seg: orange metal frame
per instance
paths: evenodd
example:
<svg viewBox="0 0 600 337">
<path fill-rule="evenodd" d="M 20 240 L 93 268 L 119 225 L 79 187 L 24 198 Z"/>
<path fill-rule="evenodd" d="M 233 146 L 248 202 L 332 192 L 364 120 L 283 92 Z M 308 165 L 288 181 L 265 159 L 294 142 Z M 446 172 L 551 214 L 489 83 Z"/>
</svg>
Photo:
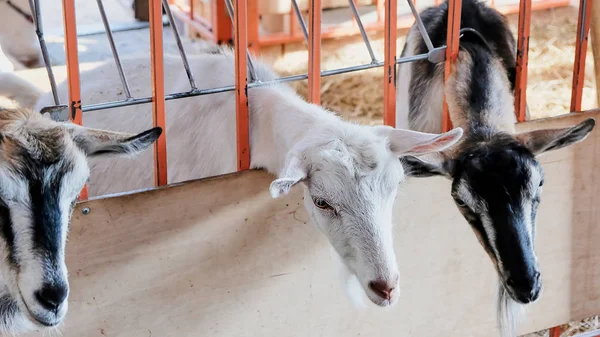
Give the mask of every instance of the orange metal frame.
<svg viewBox="0 0 600 337">
<path fill-rule="evenodd" d="M 70 117 L 70 121 L 78 125 L 82 125 L 81 95 L 80 92 L 80 76 L 78 56 L 77 34 L 76 25 L 75 7 L 74 0 L 63 0 L 63 13 L 65 37 L 65 49 L 67 69 L 69 102 L 69 108 L 71 112 Z M 79 197 L 80 200 L 86 200 L 88 196 L 87 184 L 82 190 Z"/>
<path fill-rule="evenodd" d="M 531 13 L 532 0 L 521 0 L 520 6 L 518 27 L 517 48 L 516 71 L 516 78 L 514 95 L 515 99 L 514 104 L 518 122 L 522 122 L 526 120 L 526 98 L 527 80 L 528 58 L 529 43 L 530 33 Z"/>
<path fill-rule="evenodd" d="M 191 13 L 190 6 L 176 2 L 172 7 L 173 13 L 180 19 L 190 25 L 190 27 L 203 37 L 218 43 L 223 43 L 231 40 L 231 31 L 223 0 L 213 0 L 211 4 L 213 14 L 211 18 L 204 18 Z M 296 16 L 290 11 L 290 29 L 289 33 L 278 32 L 260 35 L 258 29 L 259 15 L 258 11 L 248 10 L 248 29 L 249 41 L 256 52 L 261 47 L 303 41 L 304 36 L 295 29 Z M 322 30 L 321 39 L 329 39 L 355 35 L 361 33 L 356 25 L 339 27 L 333 26 Z M 375 0 L 377 15 L 377 21 L 364 25 L 367 32 L 372 33 L 385 31 L 385 19 L 384 0 Z M 570 5 L 570 0 L 537 0 L 532 3 L 531 10 L 539 10 Z M 495 6 L 495 0 L 491 5 L 504 14 L 519 13 L 520 5 L 505 5 Z M 410 15 L 399 18 L 396 27 L 405 29 L 410 27 L 415 20 Z M 253 0 L 248 5 L 257 7 L 257 0 Z M 436 0 L 436 5 L 442 3 L 442 0 Z"/>
<path fill-rule="evenodd" d="M 384 47 L 384 93 L 384 124 L 386 125 L 395 127 L 396 123 L 396 88 L 395 84 L 396 70 L 396 56 L 397 24 L 397 0 L 387 0 L 385 8 L 385 24 Z"/>
<path fill-rule="evenodd" d="M 447 81 L 454 69 L 454 65 L 458 57 L 459 47 L 460 28 L 461 16 L 462 0 L 448 0 L 448 13 L 447 44 L 446 53 L 445 76 L 445 81 Z M 442 123 L 442 131 L 448 131 L 453 128 L 446 100 L 444 96 Z"/>
<path fill-rule="evenodd" d="M 161 127 L 164 131 L 154 145 L 155 171 L 155 186 L 161 186 L 167 185 L 168 181 L 167 166 L 166 127 L 165 105 L 163 47 L 162 10 L 162 4 L 161 0 L 150 0 L 149 6 L 150 22 L 151 67 L 152 85 L 152 115 L 154 127 Z"/>
<path fill-rule="evenodd" d="M 308 64 L 308 99 L 311 103 L 320 104 L 321 62 L 321 17 L 322 11 L 321 0 L 310 0 L 308 36 L 308 53 L 309 57 Z"/>
<path fill-rule="evenodd" d="M 236 114 L 237 136 L 237 146 L 238 170 L 246 170 L 250 168 L 249 124 L 247 86 L 248 82 L 247 75 L 247 37 L 246 32 L 247 22 L 247 5 L 246 0 L 235 0 L 234 20 L 235 54 L 235 72 Z"/>
<path fill-rule="evenodd" d="M 592 11 L 592 0 L 581 0 L 579 8 L 578 25 L 574 66 L 573 74 L 572 91 L 571 106 L 570 108 L 572 112 L 577 111 L 581 111 L 582 96 L 585 78 L 585 65 L 587 49 Z"/>
</svg>

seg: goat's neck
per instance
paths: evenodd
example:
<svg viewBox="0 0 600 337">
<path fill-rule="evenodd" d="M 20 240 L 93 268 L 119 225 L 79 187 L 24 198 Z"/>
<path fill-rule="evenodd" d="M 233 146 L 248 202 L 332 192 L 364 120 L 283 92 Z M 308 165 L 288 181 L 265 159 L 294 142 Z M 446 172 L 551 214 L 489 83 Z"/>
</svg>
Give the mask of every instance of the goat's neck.
<svg viewBox="0 0 600 337">
<path fill-rule="evenodd" d="M 489 133 L 502 133 L 514 134 L 516 119 L 514 111 L 514 100 L 504 68 L 498 60 L 491 59 L 488 64 L 475 63 L 467 52 L 461 52 L 457 61 L 456 68 L 445 87 L 450 116 L 454 127 L 462 127 L 466 135 L 482 132 Z M 479 78 L 477 83 L 473 83 L 473 72 L 486 74 L 483 78 Z"/>
<path fill-rule="evenodd" d="M 278 174 L 284 166 L 287 154 L 306 136 L 317 129 L 321 129 L 325 125 L 334 125 L 343 122 L 334 114 L 326 111 L 317 105 L 309 104 L 301 98 L 290 88 L 286 86 L 273 86 L 275 87 L 258 88 L 250 91 L 249 96 L 251 119 L 251 134 L 252 150 L 251 154 L 252 168 L 263 168 L 274 174 Z"/>
</svg>

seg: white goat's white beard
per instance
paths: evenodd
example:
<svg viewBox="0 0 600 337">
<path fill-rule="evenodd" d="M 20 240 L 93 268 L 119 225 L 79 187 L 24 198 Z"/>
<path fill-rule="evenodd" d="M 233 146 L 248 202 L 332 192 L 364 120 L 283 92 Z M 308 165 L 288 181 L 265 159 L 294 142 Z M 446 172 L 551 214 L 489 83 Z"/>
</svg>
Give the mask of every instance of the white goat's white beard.
<svg viewBox="0 0 600 337">
<path fill-rule="evenodd" d="M 351 272 L 334 249 L 332 249 L 332 253 L 333 257 L 336 261 L 336 264 L 338 269 L 338 273 L 342 288 L 354 306 L 358 308 L 366 308 L 366 296 L 358 278 L 355 274 Z"/>
<path fill-rule="evenodd" d="M 517 327 L 524 314 L 524 306 L 512 299 L 500 281 L 498 285 L 497 308 L 497 318 L 499 331 L 501 337 L 517 337 Z"/>
</svg>

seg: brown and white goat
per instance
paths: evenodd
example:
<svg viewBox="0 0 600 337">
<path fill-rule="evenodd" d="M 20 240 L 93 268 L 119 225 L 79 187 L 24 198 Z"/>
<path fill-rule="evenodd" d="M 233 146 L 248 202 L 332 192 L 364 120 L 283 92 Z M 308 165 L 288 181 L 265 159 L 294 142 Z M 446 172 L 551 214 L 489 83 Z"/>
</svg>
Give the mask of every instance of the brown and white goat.
<svg viewBox="0 0 600 337">
<path fill-rule="evenodd" d="M 499 277 L 499 322 L 503 336 L 515 336 L 513 309 L 536 300 L 540 295 L 542 284 L 534 247 L 536 210 L 539 204 L 544 177 L 543 169 L 534 156 L 543 152 L 561 148 L 583 140 L 595 126 L 594 119 L 589 119 L 573 127 L 516 134 L 513 93 L 515 80 L 515 42 L 505 18 L 497 11 L 476 0 L 463 0 L 461 30 L 466 28 L 461 39 L 456 67 L 445 88 L 445 92 L 453 125 L 465 129 L 465 135 L 459 144 L 443 154 L 440 162 L 430 162 L 414 157 L 403 158 L 403 164 L 408 175 L 422 177 L 441 175 L 452 180 L 451 195 L 461 213 L 470 224 L 481 244 L 490 256 Z M 398 72 L 398 90 L 397 127 L 426 132 L 438 132 L 441 128 L 442 107 L 444 91 L 444 66 L 424 60 L 400 65 Z M 447 1 L 439 6 L 426 9 L 420 15 L 434 45 L 444 45 L 446 40 L 448 5 Z M 412 26 L 401 56 L 409 56 L 428 52 L 416 26 Z"/>
<path fill-rule="evenodd" d="M 28 109 L 0 109 L 0 334 L 14 334 L 34 329 L 55 327 L 63 321 L 68 307 L 67 299 L 69 290 L 65 260 L 65 246 L 71 213 L 80 191 L 88 179 L 89 173 L 87 158 L 112 154 L 136 154 L 150 146 L 160 135 L 162 130 L 157 128 L 135 135 L 84 128 L 70 123 L 58 123 Z"/>
</svg>

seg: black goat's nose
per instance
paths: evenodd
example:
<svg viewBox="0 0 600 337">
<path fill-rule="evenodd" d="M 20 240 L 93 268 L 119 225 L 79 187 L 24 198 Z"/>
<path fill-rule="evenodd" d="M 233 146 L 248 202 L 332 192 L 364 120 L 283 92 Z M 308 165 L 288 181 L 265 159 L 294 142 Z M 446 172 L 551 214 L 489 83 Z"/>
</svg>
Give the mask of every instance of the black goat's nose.
<svg viewBox="0 0 600 337">
<path fill-rule="evenodd" d="M 38 302 L 47 310 L 56 311 L 60 306 L 66 299 L 68 295 L 68 286 L 64 285 L 47 285 L 49 284 L 43 286 L 41 290 L 37 291 L 35 295 Z"/>
</svg>

